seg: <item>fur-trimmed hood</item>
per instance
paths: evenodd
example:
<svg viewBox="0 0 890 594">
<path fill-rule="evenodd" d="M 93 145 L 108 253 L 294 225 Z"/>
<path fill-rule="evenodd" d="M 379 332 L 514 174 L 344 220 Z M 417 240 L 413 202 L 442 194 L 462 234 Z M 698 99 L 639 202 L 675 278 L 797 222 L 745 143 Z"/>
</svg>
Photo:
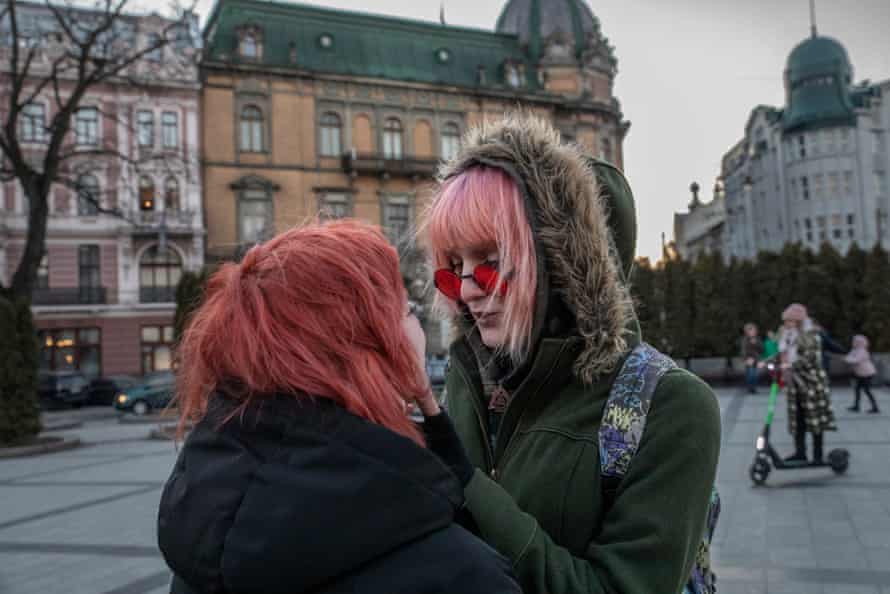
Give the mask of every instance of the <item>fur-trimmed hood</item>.
<svg viewBox="0 0 890 594">
<path fill-rule="evenodd" d="M 518 184 L 535 240 L 538 264 L 538 285 L 529 359 L 533 360 L 540 338 L 569 335 L 581 337 L 583 344 L 574 367 L 576 376 L 586 383 L 592 383 L 596 377 L 612 371 L 628 347 L 628 334 L 635 323 L 631 301 L 624 280 L 631 270 L 636 235 L 635 215 L 629 189 L 618 171 L 583 154 L 577 146 L 562 143 L 558 134 L 548 122 L 528 115 L 518 114 L 470 130 L 465 136 L 458 154 L 440 170 L 440 183 L 475 165 L 485 165 L 503 169 Z M 616 183 L 626 195 L 616 197 Z M 607 188 L 602 188 L 598 178 L 606 181 Z M 606 176 L 598 175 L 598 169 L 605 170 Z M 571 318 L 566 329 L 566 316 Z"/>
</svg>

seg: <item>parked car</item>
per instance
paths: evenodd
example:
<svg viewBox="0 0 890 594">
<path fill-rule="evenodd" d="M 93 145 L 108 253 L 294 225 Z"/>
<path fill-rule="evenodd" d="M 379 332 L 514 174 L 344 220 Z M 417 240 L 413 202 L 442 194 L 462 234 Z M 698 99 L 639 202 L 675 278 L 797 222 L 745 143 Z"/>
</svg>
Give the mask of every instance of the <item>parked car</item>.
<svg viewBox="0 0 890 594">
<path fill-rule="evenodd" d="M 38 381 L 38 392 L 41 403 L 46 407 L 69 406 L 79 407 L 87 401 L 89 381 L 86 376 L 77 371 L 59 371 L 55 372 L 41 372 Z"/>
<path fill-rule="evenodd" d="M 137 415 L 144 415 L 153 410 L 160 410 L 167 406 L 173 397 L 175 388 L 175 379 L 172 372 L 166 371 L 146 375 L 142 380 L 116 395 L 114 405 L 120 411 L 130 411 Z"/>
<path fill-rule="evenodd" d="M 110 405 L 114 403 L 116 395 L 122 392 L 125 392 L 138 383 L 138 379 L 131 376 L 123 375 L 111 375 L 113 376 L 102 377 L 94 379 L 90 382 L 88 389 L 87 403 L 98 405 Z"/>
</svg>

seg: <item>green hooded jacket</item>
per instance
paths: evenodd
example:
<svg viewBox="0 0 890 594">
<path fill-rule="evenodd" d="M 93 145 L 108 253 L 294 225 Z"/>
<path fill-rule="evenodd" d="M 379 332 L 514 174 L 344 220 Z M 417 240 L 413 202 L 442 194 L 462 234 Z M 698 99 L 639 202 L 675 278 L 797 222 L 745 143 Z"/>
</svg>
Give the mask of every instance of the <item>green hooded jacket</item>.
<svg viewBox="0 0 890 594">
<path fill-rule="evenodd" d="M 585 158 L 576 147 L 563 145 L 549 124 L 528 117 L 517 116 L 470 132 L 456 158 L 443 167 L 442 180 L 475 165 L 497 166 L 509 174 L 519 187 L 536 242 L 538 281 L 530 356 L 500 383 L 511 394 L 492 448 L 490 444 L 481 375 L 467 334 L 475 331 L 460 314 L 456 319 L 457 338 L 451 348 L 451 362 L 446 381 L 446 407 L 477 471 L 466 488 L 467 507 L 479 529 L 481 537 L 511 560 L 526 594 L 602 593 L 623 594 L 670 594 L 683 590 L 700 543 L 717 465 L 720 440 L 720 410 L 711 389 L 692 374 L 680 369 L 668 372 L 657 385 L 641 444 L 610 505 L 604 502 L 597 433 L 611 384 L 629 350 L 641 340 L 624 280 L 632 268 L 636 234 L 633 200 L 622 173 L 609 165 Z"/>
</svg>

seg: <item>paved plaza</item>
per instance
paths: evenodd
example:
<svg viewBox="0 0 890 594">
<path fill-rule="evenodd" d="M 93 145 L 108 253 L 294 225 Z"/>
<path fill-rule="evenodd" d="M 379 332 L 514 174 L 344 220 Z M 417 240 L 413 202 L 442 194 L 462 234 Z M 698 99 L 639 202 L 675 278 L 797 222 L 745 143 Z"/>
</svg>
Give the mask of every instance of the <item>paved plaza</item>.
<svg viewBox="0 0 890 594">
<path fill-rule="evenodd" d="M 890 594 L 890 414 L 890 390 L 883 388 L 876 392 L 885 415 L 852 414 L 845 410 L 853 395 L 849 388 L 836 388 L 833 395 L 841 431 L 828 437 L 827 448 L 846 447 L 853 453 L 849 473 L 839 477 L 824 469 L 772 473 L 765 487 L 753 488 L 747 474 L 753 455 L 753 442 L 762 425 L 766 406 L 765 394 L 749 396 L 734 389 L 718 389 L 724 423 L 724 439 L 719 481 L 724 506 L 713 553 L 721 594 Z M 83 426 L 56 433 L 78 436 L 86 445 L 71 451 L 34 457 L 0 460 L 0 594 L 165 594 L 170 575 L 156 547 L 155 520 L 161 489 L 177 454 L 172 443 L 147 439 L 151 425 L 123 425 L 103 410 L 52 414 L 80 418 Z M 790 450 L 790 439 L 785 428 L 785 409 L 779 406 L 774 440 L 783 454 Z"/>
</svg>

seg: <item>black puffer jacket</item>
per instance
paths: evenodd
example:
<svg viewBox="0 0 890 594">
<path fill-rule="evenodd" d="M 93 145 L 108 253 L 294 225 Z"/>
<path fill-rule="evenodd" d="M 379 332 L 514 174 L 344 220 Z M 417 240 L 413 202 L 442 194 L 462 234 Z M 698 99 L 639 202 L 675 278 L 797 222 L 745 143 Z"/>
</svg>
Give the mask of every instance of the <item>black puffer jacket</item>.
<svg viewBox="0 0 890 594">
<path fill-rule="evenodd" d="M 358 594 L 519 593 L 508 561 L 453 521 L 464 499 L 456 477 L 435 456 L 404 437 L 355 416 L 329 401 L 276 397 L 219 427 L 234 405 L 221 397 L 189 436 L 163 492 L 158 519 L 158 544 L 174 574 L 173 594 L 247 594 L 354 593 Z"/>
</svg>

